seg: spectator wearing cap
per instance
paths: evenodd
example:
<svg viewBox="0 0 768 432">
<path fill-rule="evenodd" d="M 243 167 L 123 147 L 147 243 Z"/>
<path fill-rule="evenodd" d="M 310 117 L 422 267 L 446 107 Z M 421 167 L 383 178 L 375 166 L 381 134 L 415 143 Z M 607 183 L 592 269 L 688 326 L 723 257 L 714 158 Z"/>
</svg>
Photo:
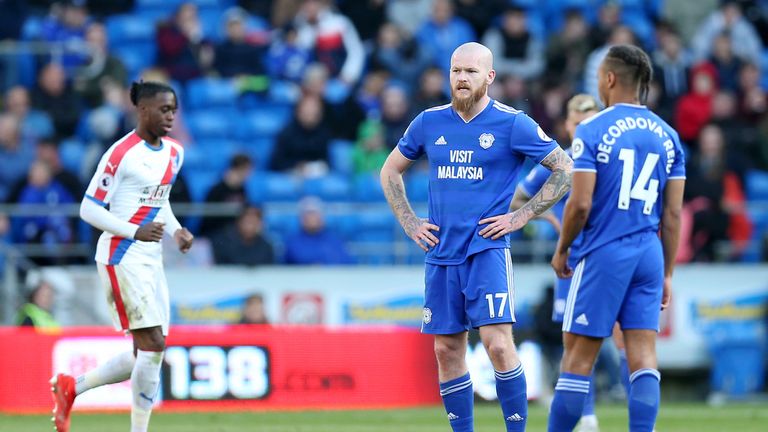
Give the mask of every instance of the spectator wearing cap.
<svg viewBox="0 0 768 432">
<path fill-rule="evenodd" d="M 215 51 L 214 69 L 223 77 L 250 76 L 264 75 L 266 71 L 262 61 L 266 52 L 265 40 L 248 34 L 246 24 L 248 16 L 243 9 L 236 7 L 226 11 L 224 20 L 225 24 L 226 36 L 224 40 L 216 46 Z"/>
<path fill-rule="evenodd" d="M 675 126 L 683 142 L 690 142 L 695 141 L 704 125 L 710 120 L 712 112 L 712 101 L 718 89 L 717 72 L 714 66 L 709 63 L 702 63 L 691 69 L 690 91 L 679 99 L 674 116 Z"/>
<path fill-rule="evenodd" d="M 235 224 L 226 226 L 215 234 L 211 240 L 214 255 L 215 263 L 222 265 L 241 265 L 252 266 L 274 264 L 274 253 L 272 244 L 266 239 L 263 233 L 264 224 L 262 208 L 248 206 L 243 209 Z"/>
<path fill-rule="evenodd" d="M 231 160 L 228 168 L 224 173 L 220 181 L 213 186 L 206 195 L 205 203 L 232 203 L 244 206 L 247 201 L 247 196 L 245 185 L 253 170 L 253 163 L 249 156 L 242 154 L 237 154 Z M 235 222 L 235 217 L 212 216 L 208 216 L 203 218 L 200 230 L 203 236 L 211 237 L 217 231 Z"/>
<path fill-rule="evenodd" d="M 323 203 L 315 197 L 306 197 L 299 204 L 300 227 L 299 231 L 288 237 L 285 243 L 285 263 L 295 265 L 331 265 L 354 264 L 353 260 L 347 251 L 346 245 L 340 237 L 326 227 L 324 214 Z"/>
</svg>

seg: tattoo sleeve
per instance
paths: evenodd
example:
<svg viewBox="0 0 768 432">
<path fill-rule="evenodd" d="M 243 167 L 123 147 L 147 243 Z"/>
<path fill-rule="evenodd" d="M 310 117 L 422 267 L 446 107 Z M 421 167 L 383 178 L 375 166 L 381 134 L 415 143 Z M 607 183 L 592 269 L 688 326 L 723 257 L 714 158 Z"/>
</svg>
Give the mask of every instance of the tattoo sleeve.
<svg viewBox="0 0 768 432">
<path fill-rule="evenodd" d="M 561 199 L 569 190 L 571 186 L 571 180 L 573 161 L 561 148 L 556 148 L 540 163 L 544 166 L 551 170 L 552 174 L 542 186 L 539 191 L 517 210 L 520 216 L 530 219 L 544 213 Z"/>
<path fill-rule="evenodd" d="M 401 175 L 397 175 L 389 174 L 385 179 L 383 187 L 385 196 L 393 212 L 406 233 L 409 237 L 418 230 L 421 221 L 415 213 L 410 205 L 405 194 L 405 190 L 403 180 Z"/>
</svg>

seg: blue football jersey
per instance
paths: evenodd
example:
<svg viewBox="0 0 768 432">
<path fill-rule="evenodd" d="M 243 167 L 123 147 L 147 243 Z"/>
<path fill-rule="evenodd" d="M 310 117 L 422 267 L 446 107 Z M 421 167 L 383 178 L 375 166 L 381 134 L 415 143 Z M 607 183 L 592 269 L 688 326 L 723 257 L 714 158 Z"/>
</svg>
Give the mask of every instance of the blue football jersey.
<svg viewBox="0 0 768 432">
<path fill-rule="evenodd" d="M 439 244 L 427 253 L 426 262 L 434 264 L 451 265 L 463 263 L 468 256 L 487 249 L 509 247 L 508 239 L 485 239 L 477 233 L 483 228 L 477 224 L 481 219 L 506 213 L 517 183 L 518 171 L 528 156 L 538 164 L 559 145 L 545 134 L 535 121 L 522 112 L 492 100 L 487 107 L 467 123 L 457 114 L 450 104 L 428 109 L 421 113 L 412 121 L 398 145 L 399 151 L 408 159 L 415 160 L 426 154 L 430 170 L 428 205 L 430 222 L 439 226 Z"/>
<path fill-rule="evenodd" d="M 591 212 L 578 241 L 571 247 L 571 258 L 577 261 L 602 245 L 630 234 L 646 231 L 658 231 L 662 211 L 664 189 L 668 179 L 685 179 L 685 159 L 678 135 L 668 124 L 644 106 L 628 104 L 616 104 L 585 120 L 577 128 L 571 149 L 574 162 L 574 171 L 596 172 L 596 179 Z"/>
</svg>

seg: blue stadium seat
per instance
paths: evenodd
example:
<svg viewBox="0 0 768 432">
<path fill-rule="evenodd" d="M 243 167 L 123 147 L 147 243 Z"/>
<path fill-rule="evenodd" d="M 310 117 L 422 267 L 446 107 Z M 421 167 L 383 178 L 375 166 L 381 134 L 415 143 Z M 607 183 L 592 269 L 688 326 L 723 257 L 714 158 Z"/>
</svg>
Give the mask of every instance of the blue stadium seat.
<svg viewBox="0 0 768 432">
<path fill-rule="evenodd" d="M 86 150 L 85 145 L 80 141 L 76 139 L 68 139 L 61 142 L 59 146 L 59 154 L 64 168 L 75 174 L 80 173 L 83 168 L 83 162 Z"/>
<path fill-rule="evenodd" d="M 239 116 L 239 127 L 238 136 L 244 140 L 261 137 L 272 137 L 279 133 L 291 119 L 292 113 L 292 107 L 287 105 L 277 104 L 266 104 L 258 108 L 252 109 Z"/>
<path fill-rule="evenodd" d="M 122 61 L 128 72 L 128 81 L 135 79 L 140 75 L 142 71 L 154 65 L 157 53 L 157 47 L 154 41 L 136 41 L 132 42 L 124 42 L 113 46 L 110 50 L 113 55 Z"/>
<path fill-rule="evenodd" d="M 269 99 L 276 103 L 292 105 L 299 100 L 301 91 L 298 85 L 289 81 L 279 80 L 274 80 L 270 82 L 269 91 Z"/>
<path fill-rule="evenodd" d="M 233 80 L 227 79 L 205 78 L 191 80 L 186 87 L 186 102 L 189 107 L 193 109 L 207 109 L 217 107 L 235 107 L 238 97 L 239 92 Z"/>
<path fill-rule="evenodd" d="M 303 188 L 303 195 L 317 196 L 324 201 L 347 201 L 351 200 L 351 186 L 348 180 L 345 176 L 337 174 L 330 174 L 324 176 L 313 178 L 309 178 L 304 181 Z"/>
<path fill-rule="evenodd" d="M 385 201 L 385 197 L 381 188 L 380 183 L 379 176 L 372 173 L 362 173 L 355 176 L 353 186 L 353 195 L 356 201 L 363 202 L 370 202 Z"/>
<path fill-rule="evenodd" d="M 747 172 L 745 180 L 746 184 L 745 190 L 748 201 L 768 200 L 768 172 L 757 170 L 751 170 Z"/>
<path fill-rule="evenodd" d="M 186 123 L 190 131 L 197 141 L 201 140 L 231 138 L 233 121 L 237 119 L 235 111 L 223 109 L 213 109 L 209 110 L 200 110 L 187 112 Z"/>
<path fill-rule="evenodd" d="M 328 214 L 325 215 L 326 226 L 327 226 L 342 236 L 348 241 L 354 239 L 360 231 L 360 224 L 357 212 L 351 211 L 342 213 Z"/>
<path fill-rule="evenodd" d="M 194 202 L 203 202 L 210 188 L 219 181 L 221 174 L 220 172 L 215 170 L 199 169 L 192 170 L 186 169 L 182 169 L 182 174 L 189 189 L 190 196 Z"/>
<path fill-rule="evenodd" d="M 341 140 L 334 140 L 330 142 L 328 154 L 329 152 L 330 167 L 335 172 L 346 175 L 351 175 L 354 170 L 353 157 L 352 157 L 354 145 L 351 141 Z"/>
<path fill-rule="evenodd" d="M 109 16 L 106 21 L 106 26 L 107 34 L 110 46 L 113 47 L 126 42 L 155 42 L 155 34 L 156 26 L 148 24 L 146 18 L 141 16 L 127 14 Z"/>
<path fill-rule="evenodd" d="M 273 150 L 274 150 L 275 140 L 270 137 L 265 137 L 261 138 L 253 138 L 247 141 L 244 141 L 242 147 L 243 151 L 251 157 L 254 163 L 254 166 L 259 170 L 267 170 L 270 163 Z"/>
<path fill-rule="evenodd" d="M 35 16 L 30 16 L 26 18 L 24 23 L 22 27 L 21 36 L 22 40 L 38 40 L 41 36 L 44 18 L 39 17 Z"/>
<path fill-rule="evenodd" d="M 250 177 L 246 185 L 249 201 L 257 203 L 277 201 L 296 201 L 301 195 L 301 182 L 295 177 L 288 174 L 267 172 L 265 173 L 256 173 Z"/>
<path fill-rule="evenodd" d="M 264 219 L 266 231 L 276 237 L 279 237 L 281 240 L 287 236 L 299 230 L 299 218 L 297 212 L 277 212 L 267 207 L 264 212 Z"/>
<path fill-rule="evenodd" d="M 186 154 L 197 153 L 196 157 L 203 158 L 198 163 L 204 168 L 219 172 L 223 172 L 227 168 L 232 157 L 241 150 L 239 143 L 227 139 L 207 138 L 202 138 L 196 140 L 194 145 L 190 147 Z"/>
<path fill-rule="evenodd" d="M 766 91 L 768 91 L 768 48 L 763 50 L 761 61 L 761 69 L 762 73 L 761 80 L 761 87 Z"/>
</svg>

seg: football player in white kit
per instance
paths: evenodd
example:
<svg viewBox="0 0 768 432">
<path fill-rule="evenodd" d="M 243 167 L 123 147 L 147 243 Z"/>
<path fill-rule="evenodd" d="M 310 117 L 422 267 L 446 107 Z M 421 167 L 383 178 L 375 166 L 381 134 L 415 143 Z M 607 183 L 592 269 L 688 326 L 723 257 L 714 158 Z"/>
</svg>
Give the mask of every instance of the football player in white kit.
<svg viewBox="0 0 768 432">
<path fill-rule="evenodd" d="M 131 379 L 132 395 L 131 432 L 146 432 L 153 403 L 157 393 L 170 316 L 167 284 L 163 268 L 160 242 L 165 232 L 173 237 L 182 252 L 187 252 L 192 245 L 193 235 L 179 223 L 173 213 L 168 199 L 171 188 L 184 160 L 184 150 L 179 142 L 166 136 L 172 127 L 177 107 L 176 93 L 169 85 L 155 82 L 133 82 L 130 91 L 131 102 L 137 107 L 138 121 L 137 128 L 112 145 L 102 157 L 81 204 L 80 213 L 82 219 L 103 231 L 99 239 L 95 257 L 99 275 L 104 285 L 116 327 L 132 334 L 135 349 L 119 355 L 77 378 L 59 372 L 51 382 L 55 405 L 53 422 L 57 432 L 69 432 L 70 412 L 76 395 L 95 387 Z"/>
</svg>

